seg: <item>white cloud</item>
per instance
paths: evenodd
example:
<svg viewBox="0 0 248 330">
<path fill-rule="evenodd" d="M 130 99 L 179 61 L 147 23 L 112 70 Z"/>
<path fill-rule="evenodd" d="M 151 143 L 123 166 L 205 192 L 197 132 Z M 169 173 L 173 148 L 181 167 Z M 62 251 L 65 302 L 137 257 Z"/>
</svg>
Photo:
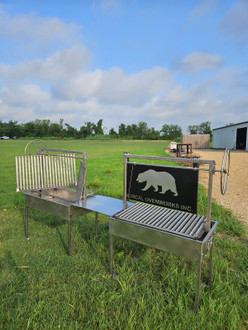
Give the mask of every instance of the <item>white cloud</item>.
<svg viewBox="0 0 248 330">
<path fill-rule="evenodd" d="M 200 18 L 205 15 L 212 11 L 215 7 L 217 3 L 218 0 L 202 0 L 193 8 L 191 12 L 190 17 L 194 19 L 196 18 Z"/>
<path fill-rule="evenodd" d="M 221 30 L 222 30 L 236 42 L 240 43 L 238 44 L 246 45 L 248 42 L 248 1 L 246 0 L 240 0 L 236 1 L 227 14 L 221 22 L 220 25 Z"/>
<path fill-rule="evenodd" d="M 155 96 L 160 93 L 164 94 L 169 87 L 173 84 L 173 77 L 168 69 L 159 67 L 131 74 L 127 74 L 119 68 L 113 68 L 108 71 L 96 70 L 93 72 L 83 73 L 67 81 L 62 82 L 56 85 L 53 90 L 56 96 L 71 99 L 78 98 L 76 99 L 96 98 L 100 103 L 107 104 L 122 104 L 137 105 L 146 103 L 150 98 Z"/>
<path fill-rule="evenodd" d="M 141 121 L 147 122 L 149 127 L 153 126 L 160 129 L 164 123 L 181 125 L 185 131 L 187 126 L 205 121 L 217 122 L 224 125 L 226 122 L 246 120 L 248 105 L 248 99 L 246 95 L 248 80 L 248 75 L 239 68 L 230 68 L 223 67 L 224 61 L 220 56 L 206 52 L 194 52 L 183 59 L 179 65 L 180 73 L 195 73 L 199 74 L 206 71 L 217 70 L 209 73 L 210 78 L 201 79 L 201 83 L 196 82 L 188 76 L 185 86 L 176 80 L 172 72 L 167 68 L 159 66 L 133 73 L 128 73 L 119 67 L 113 67 L 108 70 L 98 69 L 90 70 L 89 63 L 92 57 L 89 51 L 79 40 L 80 28 L 73 24 L 66 24 L 57 19 L 40 18 L 34 14 L 26 15 L 18 15 L 12 18 L 5 13 L 0 11 L 0 41 L 9 42 L 11 47 L 25 54 L 24 60 L 20 57 L 17 63 L 11 60 L 0 63 L 0 117 L 4 122 L 11 119 L 26 122 L 31 120 L 48 118 L 53 122 L 59 122 L 60 118 L 71 125 L 78 128 L 87 121 L 95 122 L 103 117 L 103 126 L 118 128 L 119 123 L 132 124 Z M 206 14 L 208 10 L 206 6 L 209 2 L 203 0 L 194 15 L 199 17 Z M 32 50 L 38 50 L 38 56 L 33 53 L 27 55 L 26 47 Z M 112 6 L 117 2 L 105 1 L 101 5 Z M 213 6 L 215 1 L 210 1 Z"/>
<path fill-rule="evenodd" d="M 49 93 L 40 89 L 38 85 L 32 85 L 28 84 L 30 85 L 16 85 L 4 86 L 0 92 L 0 98 L 2 102 L 11 106 L 16 107 L 14 106 L 20 107 L 32 105 L 50 101 L 51 100 L 50 95 Z"/>
<path fill-rule="evenodd" d="M 41 18 L 34 13 L 28 14 L 19 14 L 11 18 L 0 6 L 0 42 L 5 42 L 8 48 L 8 54 L 12 53 L 15 58 L 21 57 L 33 54 L 49 54 L 50 50 L 55 50 L 59 45 L 70 46 L 80 41 L 81 35 L 81 28 L 75 24 L 71 23 L 69 24 L 65 23 L 57 18 Z"/>
<path fill-rule="evenodd" d="M 54 53 L 50 56 L 45 59 L 37 59 L 21 62 L 16 65 L 11 66 L 9 65 L 5 65 L 0 63 L 0 75 L 7 80 L 19 81 L 37 79 L 48 80 L 52 82 L 59 79 L 70 79 L 70 77 L 75 76 L 78 72 L 82 72 L 88 67 L 90 59 L 90 53 L 86 48 L 79 44 L 78 44 L 69 49 L 63 49 Z"/>
<path fill-rule="evenodd" d="M 33 13 L 29 14 L 19 14 L 12 18 L 5 12 L 0 7 L 0 37 L 18 37 L 27 38 L 33 40 L 37 39 L 41 42 L 48 40 L 69 40 L 74 42 L 78 40 L 78 33 L 80 32 L 80 28 L 74 24 L 67 24 L 63 22 L 57 18 L 42 18 Z"/>
<path fill-rule="evenodd" d="M 218 55 L 214 54 L 210 54 L 205 52 L 194 52 L 183 59 L 179 65 L 180 69 L 184 72 L 189 73 L 194 73 L 203 71 L 214 70 L 219 69 L 224 63 L 223 59 L 221 59 Z"/>
</svg>

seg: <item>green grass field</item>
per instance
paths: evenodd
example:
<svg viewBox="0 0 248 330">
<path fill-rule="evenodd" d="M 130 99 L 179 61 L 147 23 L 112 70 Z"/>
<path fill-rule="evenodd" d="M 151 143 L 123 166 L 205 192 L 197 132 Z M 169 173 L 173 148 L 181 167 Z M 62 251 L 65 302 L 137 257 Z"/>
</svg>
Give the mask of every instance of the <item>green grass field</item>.
<svg viewBox="0 0 248 330">
<path fill-rule="evenodd" d="M 137 260 L 132 259 L 132 243 L 115 238 L 115 270 L 119 275 L 114 281 L 109 274 L 109 237 L 106 225 L 108 219 L 100 214 L 99 237 L 94 239 L 95 227 L 94 214 L 90 213 L 82 218 L 73 220 L 72 229 L 72 257 L 67 257 L 67 222 L 59 219 L 55 227 L 53 217 L 42 212 L 31 211 L 29 225 L 30 239 L 26 240 L 24 234 L 24 194 L 16 192 L 14 155 L 22 155 L 27 141 L 17 141 L 0 141 L 0 329 L 163 329 L 246 329 L 248 325 L 248 247 L 245 229 L 242 225 L 230 212 L 213 203 L 212 210 L 212 218 L 219 222 L 215 241 L 213 267 L 213 284 L 211 289 L 201 287 L 200 306 L 198 313 L 192 313 L 195 292 L 196 266 L 194 262 L 143 246 L 137 245 Z M 102 195 L 122 198 L 123 152 L 130 152 L 136 154 L 164 156 L 167 144 L 163 142 L 139 141 L 105 141 L 55 140 L 46 142 L 48 147 L 86 151 L 88 159 L 87 164 L 87 187 Z M 204 189 L 199 187 L 199 213 L 205 213 L 207 200 Z M 203 272 L 203 281 L 207 273 Z"/>
</svg>

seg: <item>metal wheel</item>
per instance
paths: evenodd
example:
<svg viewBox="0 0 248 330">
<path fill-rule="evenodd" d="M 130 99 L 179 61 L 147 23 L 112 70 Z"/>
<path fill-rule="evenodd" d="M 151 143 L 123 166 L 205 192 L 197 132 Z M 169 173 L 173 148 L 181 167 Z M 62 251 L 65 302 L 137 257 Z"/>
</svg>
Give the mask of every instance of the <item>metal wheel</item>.
<svg viewBox="0 0 248 330">
<path fill-rule="evenodd" d="M 224 152 L 223 158 L 222 160 L 222 164 L 220 174 L 221 172 L 220 179 L 220 186 L 221 194 L 223 195 L 226 193 L 228 184 L 230 169 L 230 151 L 227 147 Z"/>
<path fill-rule="evenodd" d="M 41 140 L 37 139 L 30 141 L 26 146 L 24 152 L 25 156 L 28 155 L 32 155 L 39 154 L 41 153 L 40 149 L 43 148 L 47 148 L 47 146 L 45 142 Z"/>
</svg>

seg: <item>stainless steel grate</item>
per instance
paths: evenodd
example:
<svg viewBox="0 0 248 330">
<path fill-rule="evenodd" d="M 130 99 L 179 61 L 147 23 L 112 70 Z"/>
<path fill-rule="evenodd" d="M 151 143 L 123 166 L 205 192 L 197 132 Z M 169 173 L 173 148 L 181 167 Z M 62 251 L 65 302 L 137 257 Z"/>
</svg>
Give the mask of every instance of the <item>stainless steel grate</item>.
<svg viewBox="0 0 248 330">
<path fill-rule="evenodd" d="M 199 215 L 176 210 L 168 209 L 157 206 L 147 204 L 139 203 L 139 202 L 132 205 L 126 209 L 119 212 L 111 216 L 116 219 L 133 223 L 159 230 L 172 233 L 193 239 L 198 239 L 202 236 L 205 231 L 205 227 L 206 217 Z"/>
<path fill-rule="evenodd" d="M 17 156 L 15 157 L 16 165 L 16 171 L 17 191 L 24 191 L 36 189 L 40 189 L 60 187 L 71 186 L 77 186 L 76 165 L 76 159 L 75 154 L 63 154 L 57 155 L 43 154 L 39 155 Z"/>
</svg>

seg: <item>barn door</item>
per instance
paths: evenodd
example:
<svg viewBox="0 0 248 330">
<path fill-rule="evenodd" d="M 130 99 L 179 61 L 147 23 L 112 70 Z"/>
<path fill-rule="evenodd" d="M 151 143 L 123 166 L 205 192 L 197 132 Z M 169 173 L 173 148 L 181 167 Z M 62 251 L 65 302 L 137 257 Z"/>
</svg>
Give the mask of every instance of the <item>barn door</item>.
<svg viewBox="0 0 248 330">
<path fill-rule="evenodd" d="M 237 129 L 236 145 L 236 149 L 246 149 L 247 130 L 247 127 L 243 127 L 245 128 L 241 128 Z"/>
</svg>

